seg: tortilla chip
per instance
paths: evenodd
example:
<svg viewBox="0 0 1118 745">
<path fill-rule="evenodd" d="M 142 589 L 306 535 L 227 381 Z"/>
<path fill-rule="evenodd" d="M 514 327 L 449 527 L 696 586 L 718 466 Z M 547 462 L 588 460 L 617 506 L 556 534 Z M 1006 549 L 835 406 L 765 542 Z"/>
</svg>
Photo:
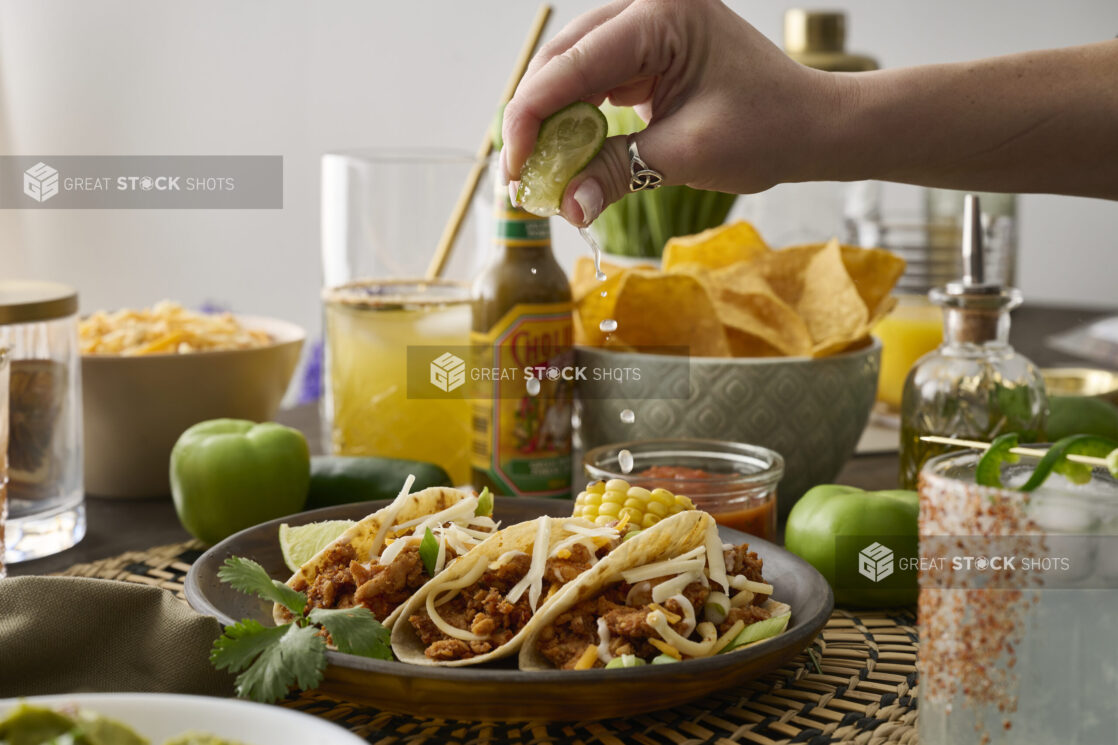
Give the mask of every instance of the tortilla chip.
<svg viewBox="0 0 1118 745">
<path fill-rule="evenodd" d="M 730 345 L 731 356 L 736 357 L 750 358 L 787 356 L 787 353 L 769 343 L 759 336 L 739 330 L 731 326 L 726 326 L 727 337 Z"/>
<path fill-rule="evenodd" d="M 752 263 L 740 263 L 724 267 L 712 273 L 718 283 L 725 285 L 737 285 L 747 283 L 750 277 L 756 275 L 764 279 L 776 295 L 789 305 L 795 307 L 802 293 L 804 268 L 814 255 L 823 248 L 824 243 L 786 248 L 769 252 Z"/>
<path fill-rule="evenodd" d="M 773 356 L 772 350 L 781 355 L 799 356 L 810 353 L 813 342 L 807 326 L 794 309 L 776 295 L 766 281 L 757 274 L 747 275 L 738 273 L 738 282 L 732 285 L 722 285 L 713 280 L 709 286 L 718 316 L 729 334 L 733 356 Z"/>
<path fill-rule="evenodd" d="M 814 343 L 818 345 L 837 339 L 848 339 L 857 330 L 865 326 L 870 315 L 843 263 L 838 239 L 819 247 L 811 246 L 774 252 L 772 258 L 790 251 L 794 252 L 782 260 L 768 262 L 766 277 L 777 293 L 796 310 L 806 325 Z"/>
<path fill-rule="evenodd" d="M 687 347 L 691 356 L 729 356 L 730 350 L 726 334 L 707 289 L 693 277 L 675 274 L 663 274 L 646 270 L 632 270 L 622 280 L 616 292 L 616 304 L 612 316 L 617 322 L 617 332 L 628 345 L 639 348 L 650 347 Z"/>
<path fill-rule="evenodd" d="M 665 245 L 662 262 L 662 270 L 669 271 L 682 263 L 693 263 L 714 269 L 740 262 L 749 262 L 771 251 L 753 226 L 744 220 L 734 223 L 712 228 L 695 235 L 670 238 Z"/>
<path fill-rule="evenodd" d="M 863 248 L 841 245 L 842 261 L 856 288 L 871 315 L 877 315 L 879 306 L 889 297 L 892 289 L 903 273 L 906 263 L 903 259 L 886 250 L 871 248 Z"/>
</svg>

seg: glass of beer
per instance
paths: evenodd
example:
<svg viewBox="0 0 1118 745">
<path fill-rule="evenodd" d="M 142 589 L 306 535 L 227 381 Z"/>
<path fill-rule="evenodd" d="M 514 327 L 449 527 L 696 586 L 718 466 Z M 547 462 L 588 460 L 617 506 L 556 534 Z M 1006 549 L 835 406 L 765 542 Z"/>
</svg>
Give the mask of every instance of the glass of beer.
<svg viewBox="0 0 1118 745">
<path fill-rule="evenodd" d="M 325 349 L 323 416 L 326 449 L 335 454 L 384 456 L 428 461 L 443 467 L 458 485 L 469 482 L 469 402 L 462 396 L 435 397 L 408 393 L 408 349 L 460 351 L 470 345 L 470 283 L 480 266 L 477 216 L 467 213 L 440 281 L 424 280 L 441 237 L 476 160 L 472 155 L 440 150 L 357 150 L 325 154 L 322 164 L 322 249 L 325 286 L 323 294 Z M 422 371 L 412 370 L 413 388 Z"/>
</svg>

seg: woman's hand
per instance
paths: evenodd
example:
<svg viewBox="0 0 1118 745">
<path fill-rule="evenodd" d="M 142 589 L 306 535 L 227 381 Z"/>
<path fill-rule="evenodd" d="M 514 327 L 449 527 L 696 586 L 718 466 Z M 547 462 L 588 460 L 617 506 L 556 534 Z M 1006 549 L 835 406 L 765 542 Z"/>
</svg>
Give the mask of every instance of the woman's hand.
<svg viewBox="0 0 1118 745">
<path fill-rule="evenodd" d="M 826 146 L 827 126 L 838 106 L 842 78 L 800 66 L 718 0 L 618 0 L 578 18 L 539 51 L 505 110 L 503 126 L 502 178 L 518 173 L 533 147 L 541 120 L 577 99 L 599 104 L 608 97 L 614 105 L 633 106 L 650 125 L 636 137 L 642 160 L 665 176 L 665 183 L 739 193 L 761 192 L 778 182 L 818 178 L 817 149 Z M 625 137 L 610 137 L 598 155 L 569 185 L 561 204 L 561 215 L 576 225 L 587 225 L 607 206 L 629 191 L 629 159 Z"/>
</svg>

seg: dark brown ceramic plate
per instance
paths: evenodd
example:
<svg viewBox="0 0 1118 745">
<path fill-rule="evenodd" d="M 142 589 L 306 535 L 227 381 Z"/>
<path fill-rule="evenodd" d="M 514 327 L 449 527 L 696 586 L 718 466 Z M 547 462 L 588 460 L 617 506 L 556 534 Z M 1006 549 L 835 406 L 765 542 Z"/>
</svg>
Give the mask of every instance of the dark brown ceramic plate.
<svg viewBox="0 0 1118 745">
<path fill-rule="evenodd" d="M 793 613 L 788 629 L 777 637 L 733 653 L 674 664 L 610 670 L 522 672 L 515 668 L 517 657 L 482 667 L 441 668 L 409 665 L 329 652 L 329 665 L 319 690 L 348 700 L 415 715 L 470 720 L 587 720 L 631 715 L 678 705 L 772 670 L 807 647 L 831 614 L 834 596 L 824 578 L 810 565 L 774 544 L 724 527 L 721 535 L 726 542 L 748 542 L 764 561 L 764 578 L 775 586 L 774 599 L 790 604 Z M 358 519 L 385 505 L 386 501 L 328 507 L 269 522 L 239 532 L 210 549 L 193 564 L 185 582 L 185 594 L 191 606 L 228 624 L 247 617 L 272 625 L 271 605 L 232 590 L 217 579 L 217 571 L 228 556 L 245 556 L 262 564 L 274 578 L 286 580 L 291 573 L 284 567 L 277 538 L 278 526 L 284 521 L 294 525 L 329 519 Z M 569 516 L 571 503 L 554 500 L 497 498 L 495 516 L 505 526 L 544 515 Z"/>
</svg>

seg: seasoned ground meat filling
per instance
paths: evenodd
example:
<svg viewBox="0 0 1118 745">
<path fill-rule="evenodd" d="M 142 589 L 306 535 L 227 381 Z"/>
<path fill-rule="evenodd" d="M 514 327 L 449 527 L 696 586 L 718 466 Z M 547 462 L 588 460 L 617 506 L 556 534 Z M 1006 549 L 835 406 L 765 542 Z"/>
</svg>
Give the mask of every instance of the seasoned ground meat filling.
<svg viewBox="0 0 1118 745">
<path fill-rule="evenodd" d="M 306 589 L 308 611 L 314 608 L 347 608 L 360 605 L 369 609 L 377 619 L 382 621 L 404 602 L 430 578 L 426 572 L 416 544 L 403 549 L 388 565 L 373 564 L 368 567 L 356 560 L 356 553 L 351 545 L 333 547 L 322 568 L 308 588 L 304 583 L 294 589 Z M 446 562 L 450 562 L 457 554 L 448 546 L 446 550 Z"/>
<path fill-rule="evenodd" d="M 475 583 L 459 592 L 452 598 L 438 606 L 439 615 L 449 624 L 487 638 L 481 641 L 468 641 L 449 637 L 436 626 L 424 609 L 408 618 L 426 648 L 425 656 L 437 660 L 465 659 L 490 652 L 513 638 L 527 623 L 533 614 L 526 591 L 514 604 L 506 599 L 507 594 L 529 571 L 532 558 L 524 553 L 513 557 L 497 568 L 485 571 Z M 549 557 L 545 567 L 541 598 L 546 597 L 552 587 L 566 584 L 591 566 L 589 551 L 580 543 L 570 548 L 570 556 L 565 558 Z"/>
<path fill-rule="evenodd" d="M 598 630 L 598 619 L 604 619 L 610 638 L 608 648 L 611 656 L 633 654 L 647 661 L 660 654 L 660 650 L 648 642 L 649 638 L 661 638 L 644 620 L 652 610 L 652 588 L 670 577 L 664 577 L 631 585 L 623 581 L 609 585 L 598 594 L 576 605 L 557 617 L 554 623 L 541 631 L 537 643 L 540 653 L 559 669 L 572 669 L 589 645 L 599 646 L 601 639 Z M 725 552 L 728 577 L 743 573 L 750 580 L 762 582 L 761 561 L 745 544 Z M 748 624 L 770 617 L 755 598 L 752 604 L 730 609 L 726 619 L 718 627 L 718 634 L 726 633 L 739 619 Z M 697 623 L 702 621 L 703 608 L 711 590 L 698 581 L 686 586 L 683 593 L 694 609 Z M 666 609 L 682 618 L 671 625 L 672 629 L 683 636 L 690 636 L 683 610 L 676 600 L 670 599 L 661 605 Z M 604 666 L 599 659 L 594 665 Z"/>
<path fill-rule="evenodd" d="M 741 544 L 724 552 L 727 576 L 743 575 L 750 580 L 758 582 L 765 582 L 762 576 L 763 561 L 755 552 L 749 551 L 748 544 Z M 756 606 L 763 605 L 770 596 L 757 594 L 751 603 Z"/>
</svg>

